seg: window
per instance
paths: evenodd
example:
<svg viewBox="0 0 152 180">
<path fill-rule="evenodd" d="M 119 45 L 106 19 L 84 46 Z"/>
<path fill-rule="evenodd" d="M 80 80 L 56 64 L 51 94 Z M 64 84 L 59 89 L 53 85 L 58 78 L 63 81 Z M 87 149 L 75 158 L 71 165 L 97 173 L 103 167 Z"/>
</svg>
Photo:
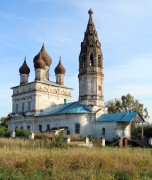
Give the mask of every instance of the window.
<svg viewBox="0 0 152 180">
<path fill-rule="evenodd" d="M 105 135 L 105 128 L 102 128 L 102 136 L 104 139 Z"/>
<path fill-rule="evenodd" d="M 76 124 L 75 125 L 75 132 L 76 134 L 80 134 L 80 124 L 78 123 Z"/>
<path fill-rule="evenodd" d="M 39 125 L 39 132 L 42 132 L 42 125 Z"/>
<path fill-rule="evenodd" d="M 48 123 L 47 125 L 47 131 L 51 130 L 50 129 L 50 125 Z"/>
<path fill-rule="evenodd" d="M 28 105 L 28 113 L 31 109 L 31 102 L 29 100 Z"/>
<path fill-rule="evenodd" d="M 22 125 L 20 129 L 23 130 L 23 126 Z"/>
<path fill-rule="evenodd" d="M 18 127 L 17 125 L 15 128 L 15 132 L 18 128 Z"/>
<path fill-rule="evenodd" d="M 93 63 L 94 59 L 93 54 L 90 54 L 90 66 L 93 66 Z"/>
<path fill-rule="evenodd" d="M 67 135 L 70 135 L 70 130 L 67 130 Z"/>
<path fill-rule="evenodd" d="M 27 129 L 30 130 L 30 126 L 28 124 Z"/>
<path fill-rule="evenodd" d="M 99 91 L 101 91 L 101 86 L 99 84 L 98 88 L 99 86 Z"/>
<path fill-rule="evenodd" d="M 16 113 L 18 113 L 18 107 L 19 107 L 17 103 L 16 105 Z"/>
<path fill-rule="evenodd" d="M 22 112 L 24 112 L 24 103 L 22 103 Z"/>
</svg>

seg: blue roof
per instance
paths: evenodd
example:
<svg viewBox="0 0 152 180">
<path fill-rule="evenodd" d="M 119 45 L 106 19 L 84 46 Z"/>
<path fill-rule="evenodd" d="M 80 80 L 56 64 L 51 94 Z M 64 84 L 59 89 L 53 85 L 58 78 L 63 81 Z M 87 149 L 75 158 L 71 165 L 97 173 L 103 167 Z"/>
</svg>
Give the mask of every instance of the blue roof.
<svg viewBox="0 0 152 180">
<path fill-rule="evenodd" d="M 96 121 L 97 122 L 114 122 L 112 121 L 117 122 L 130 122 L 134 117 L 135 119 L 135 116 L 139 113 L 135 112 L 130 112 L 128 113 L 122 112 L 120 113 L 106 114 L 101 115 Z"/>
<path fill-rule="evenodd" d="M 56 105 L 52 106 L 51 107 L 46 109 L 41 112 L 35 114 L 37 115 L 34 116 L 43 116 L 52 115 L 67 114 L 78 114 L 87 113 L 91 113 L 91 111 L 90 110 L 86 108 L 86 106 L 77 102 L 74 102 L 65 104 L 60 105 Z"/>
</svg>

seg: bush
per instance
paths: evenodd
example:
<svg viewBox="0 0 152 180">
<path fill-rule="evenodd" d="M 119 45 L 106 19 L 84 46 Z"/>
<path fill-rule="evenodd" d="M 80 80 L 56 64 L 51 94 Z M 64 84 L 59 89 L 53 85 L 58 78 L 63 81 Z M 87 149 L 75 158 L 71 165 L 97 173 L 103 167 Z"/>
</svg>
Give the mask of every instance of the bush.
<svg viewBox="0 0 152 180">
<path fill-rule="evenodd" d="M 10 134 L 9 130 L 5 127 L 4 126 L 0 126 L 0 137 L 9 137 Z"/>
<path fill-rule="evenodd" d="M 88 135 L 89 141 L 93 141 L 95 138 L 95 136 L 93 135 Z"/>
<path fill-rule="evenodd" d="M 50 144 L 50 147 L 55 148 L 66 148 L 67 146 L 67 144 L 65 142 L 65 138 L 63 134 L 61 133 L 59 133 L 59 135 L 54 136 Z"/>
<path fill-rule="evenodd" d="M 141 137 L 142 125 L 138 124 L 140 125 L 132 123 L 132 126 L 131 131 L 132 137 L 140 139 Z M 152 124 L 148 123 L 146 123 L 143 125 L 144 131 L 144 135 L 147 139 L 148 138 L 152 137 Z"/>
<path fill-rule="evenodd" d="M 78 135 L 70 135 L 65 137 L 70 137 L 72 142 L 80 141 L 84 141 L 85 140 L 82 136 Z"/>
<path fill-rule="evenodd" d="M 34 136 L 35 139 L 51 139 L 52 140 L 53 139 L 53 135 L 47 133 L 43 133 L 37 132 L 39 133 L 35 133 Z"/>
<path fill-rule="evenodd" d="M 30 134 L 30 130 L 26 129 L 22 130 L 22 129 L 17 128 L 15 131 L 17 137 L 23 137 L 27 138 Z"/>
</svg>

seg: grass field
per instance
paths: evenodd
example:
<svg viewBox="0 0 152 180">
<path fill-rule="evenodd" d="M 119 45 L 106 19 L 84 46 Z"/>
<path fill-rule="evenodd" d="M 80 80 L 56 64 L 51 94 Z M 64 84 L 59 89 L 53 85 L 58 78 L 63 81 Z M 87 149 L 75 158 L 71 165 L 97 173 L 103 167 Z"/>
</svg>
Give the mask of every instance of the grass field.
<svg viewBox="0 0 152 180">
<path fill-rule="evenodd" d="M 39 180 L 47 179 L 60 180 L 77 180 L 81 179 L 96 180 L 107 180 L 113 180 L 117 179 L 122 180 L 132 179 L 139 180 L 152 180 L 152 149 L 130 148 L 112 148 L 108 147 L 102 148 L 92 148 L 68 147 L 60 149 L 58 148 L 44 148 L 45 143 L 41 141 L 33 141 L 14 139 L 10 139 L 0 138 L 0 179 L 5 180 L 5 179 L 16 180 L 16 179 L 20 180 L 24 179 Z"/>
</svg>

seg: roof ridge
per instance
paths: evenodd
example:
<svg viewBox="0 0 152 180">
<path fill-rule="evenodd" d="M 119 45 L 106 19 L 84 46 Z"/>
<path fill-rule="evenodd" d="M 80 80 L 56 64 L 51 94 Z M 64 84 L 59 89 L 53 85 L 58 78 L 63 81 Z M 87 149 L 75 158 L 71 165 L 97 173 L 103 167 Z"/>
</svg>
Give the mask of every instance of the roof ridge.
<svg viewBox="0 0 152 180">
<path fill-rule="evenodd" d="M 61 112 L 75 103 L 77 102 L 72 102 L 70 103 L 69 104 L 69 105 L 65 107 L 61 110 Z M 64 105 L 64 104 L 63 103 L 63 105 Z M 66 104 L 65 103 L 65 105 L 66 105 Z"/>
<path fill-rule="evenodd" d="M 129 112 L 125 113 L 127 112 L 120 112 L 125 114 L 121 117 L 121 122 L 123 119 Z"/>
</svg>

